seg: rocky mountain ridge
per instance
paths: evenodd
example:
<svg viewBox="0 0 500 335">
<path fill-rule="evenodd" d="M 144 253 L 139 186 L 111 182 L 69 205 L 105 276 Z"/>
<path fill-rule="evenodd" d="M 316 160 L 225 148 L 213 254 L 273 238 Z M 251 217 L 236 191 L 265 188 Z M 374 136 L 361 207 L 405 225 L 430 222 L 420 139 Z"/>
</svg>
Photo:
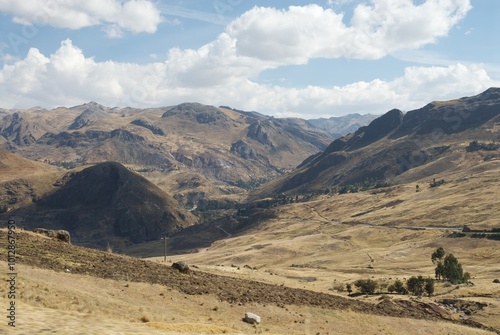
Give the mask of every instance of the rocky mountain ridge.
<svg viewBox="0 0 500 335">
<path fill-rule="evenodd" d="M 200 185 L 189 193 L 217 195 L 239 193 L 291 170 L 307 157 L 324 149 L 331 141 L 331 135 L 301 119 L 276 119 L 253 112 L 240 111 L 226 107 L 219 108 L 197 103 L 185 103 L 175 106 L 145 109 L 125 108 L 110 108 L 92 102 L 69 108 L 61 107 L 51 110 L 39 109 L 4 111 L 0 120 L 0 147 L 30 159 L 68 168 L 110 161 L 119 162 L 153 180 L 169 193 L 178 194 L 179 200 L 189 196 L 179 189 L 179 184 L 184 184 L 195 177 Z"/>
<path fill-rule="evenodd" d="M 485 153 L 467 151 L 467 146 L 474 141 L 482 143 L 494 143 L 500 141 L 500 88 L 491 88 L 478 95 L 449 101 L 433 102 L 419 109 L 404 113 L 396 109 L 390 111 L 371 122 L 368 126 L 359 128 L 356 132 L 333 141 L 326 150 L 310 157 L 300 164 L 297 170 L 265 186 L 261 192 L 268 194 L 285 192 L 294 193 L 309 192 L 318 190 L 362 183 L 368 180 L 372 182 L 407 182 L 446 173 L 450 169 L 457 168 L 460 162 L 466 161 L 476 154 L 476 159 L 491 159 L 500 158 L 498 150 Z"/>
</svg>

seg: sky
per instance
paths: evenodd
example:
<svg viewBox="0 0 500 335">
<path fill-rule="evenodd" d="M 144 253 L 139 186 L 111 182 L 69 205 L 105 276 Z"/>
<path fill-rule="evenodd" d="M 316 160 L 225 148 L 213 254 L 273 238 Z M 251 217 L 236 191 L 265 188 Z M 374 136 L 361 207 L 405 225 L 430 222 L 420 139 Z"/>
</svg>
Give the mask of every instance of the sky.
<svg viewBox="0 0 500 335">
<path fill-rule="evenodd" d="M 0 0 L 0 108 L 16 108 L 73 106 L 92 101 L 111 107 L 159 107 L 194 102 L 217 106 L 223 105 L 280 117 L 318 118 L 360 113 L 382 114 L 396 107 L 405 111 L 421 107 L 432 101 L 453 99 L 477 94 L 491 87 L 500 87 L 500 0 L 333 0 L 311 1 L 179 0 Z"/>
</svg>

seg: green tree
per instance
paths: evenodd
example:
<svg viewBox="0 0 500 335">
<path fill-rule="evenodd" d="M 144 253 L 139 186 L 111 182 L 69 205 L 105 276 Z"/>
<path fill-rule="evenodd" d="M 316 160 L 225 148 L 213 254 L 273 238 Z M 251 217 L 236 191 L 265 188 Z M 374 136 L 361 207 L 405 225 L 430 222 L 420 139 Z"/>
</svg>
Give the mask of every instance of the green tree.
<svg viewBox="0 0 500 335">
<path fill-rule="evenodd" d="M 442 262 L 439 262 L 436 267 L 435 270 L 435 276 L 437 280 L 441 280 L 441 278 L 444 278 L 444 264 L 443 266 Z"/>
<path fill-rule="evenodd" d="M 437 263 L 441 262 L 443 258 L 445 255 L 445 250 L 441 247 L 440 247 L 431 255 L 431 259 L 433 263 Z"/>
<path fill-rule="evenodd" d="M 403 294 L 403 295 L 407 294 L 407 290 L 404 285 L 403 282 L 398 279 L 399 280 L 396 280 L 394 284 L 393 283 L 396 292 L 399 294 Z"/>
<path fill-rule="evenodd" d="M 434 280 L 431 278 L 426 278 L 425 281 L 425 286 L 424 288 L 426 293 L 430 296 L 434 293 L 435 289 L 434 284 Z"/>
<path fill-rule="evenodd" d="M 443 248 L 439 248 L 431 255 L 431 259 L 434 264 L 436 264 L 435 272 L 435 276 L 437 280 L 447 280 L 454 284 L 463 283 L 468 283 L 470 279 L 470 273 L 464 273 L 462 266 L 459 262 L 457 258 L 452 254 L 444 255 L 446 254 Z"/>
<path fill-rule="evenodd" d="M 465 272 L 463 276 L 463 281 L 464 283 L 469 284 L 470 279 L 471 277 L 469 272 Z"/>
<path fill-rule="evenodd" d="M 373 280 L 369 279 L 361 279 L 354 282 L 354 285 L 358 288 L 361 293 L 368 294 L 373 294 L 375 291 L 377 287 L 377 283 Z"/>
<path fill-rule="evenodd" d="M 431 258 L 432 262 L 437 265 L 435 269 L 435 275 L 436 279 L 440 280 L 444 275 L 444 267 L 442 263 L 442 260 L 445 255 L 445 250 L 441 247 L 432 253 Z"/>
<path fill-rule="evenodd" d="M 418 276 L 418 277 L 413 276 L 407 280 L 407 290 L 413 294 L 419 296 L 423 294 L 424 290 L 425 281 L 423 277 L 422 276 Z"/>
<path fill-rule="evenodd" d="M 458 261 L 458 259 L 452 254 L 448 254 L 445 258 L 443 263 L 444 269 L 443 277 L 448 280 L 454 284 L 461 283 L 465 282 L 464 277 L 462 266 Z"/>
</svg>

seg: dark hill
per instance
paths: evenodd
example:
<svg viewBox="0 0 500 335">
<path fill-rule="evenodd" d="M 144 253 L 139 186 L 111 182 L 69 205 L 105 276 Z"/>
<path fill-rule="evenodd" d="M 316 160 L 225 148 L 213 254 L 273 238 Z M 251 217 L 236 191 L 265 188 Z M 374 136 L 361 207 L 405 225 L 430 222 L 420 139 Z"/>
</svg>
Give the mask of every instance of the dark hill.
<svg viewBox="0 0 500 335">
<path fill-rule="evenodd" d="M 307 158 L 294 172 L 268 184 L 260 190 L 260 194 L 274 194 L 282 192 L 297 193 L 312 192 L 329 188 L 364 183 L 369 180 L 374 183 L 383 181 L 396 182 L 408 182 L 441 174 L 454 168 L 467 159 L 491 159 L 500 158 L 499 150 L 475 153 L 475 156 L 466 149 L 470 142 L 477 141 L 480 147 L 489 148 L 488 144 L 500 140 L 500 88 L 491 88 L 479 95 L 450 101 L 431 103 L 422 108 L 404 114 L 395 108 L 354 133 L 333 141 L 324 152 Z"/>
<path fill-rule="evenodd" d="M 41 199 L 33 205 L 9 212 L 10 217 L 17 217 L 20 223 L 28 229 L 32 229 L 40 226 L 51 229 L 64 229 L 70 232 L 74 243 L 92 247 L 105 248 L 108 244 L 119 250 L 123 243 L 138 243 L 160 238 L 163 232 L 170 234 L 195 223 L 195 217 L 181 208 L 176 201 L 146 179 L 130 171 L 119 163 L 107 162 L 90 167 L 78 172 L 71 172 L 67 174 L 56 183 L 57 190 Z"/>
</svg>

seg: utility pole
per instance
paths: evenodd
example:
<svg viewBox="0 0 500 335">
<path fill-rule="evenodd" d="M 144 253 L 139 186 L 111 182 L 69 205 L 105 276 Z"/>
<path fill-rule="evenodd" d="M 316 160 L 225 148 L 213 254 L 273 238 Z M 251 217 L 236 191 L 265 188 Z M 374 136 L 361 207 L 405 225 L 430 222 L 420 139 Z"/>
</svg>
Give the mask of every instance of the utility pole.
<svg viewBox="0 0 500 335">
<path fill-rule="evenodd" d="M 166 263 L 166 257 L 167 251 L 166 253 L 167 247 L 167 238 L 166 233 L 163 233 L 162 238 L 160 238 L 164 240 L 164 263 Z"/>
</svg>

